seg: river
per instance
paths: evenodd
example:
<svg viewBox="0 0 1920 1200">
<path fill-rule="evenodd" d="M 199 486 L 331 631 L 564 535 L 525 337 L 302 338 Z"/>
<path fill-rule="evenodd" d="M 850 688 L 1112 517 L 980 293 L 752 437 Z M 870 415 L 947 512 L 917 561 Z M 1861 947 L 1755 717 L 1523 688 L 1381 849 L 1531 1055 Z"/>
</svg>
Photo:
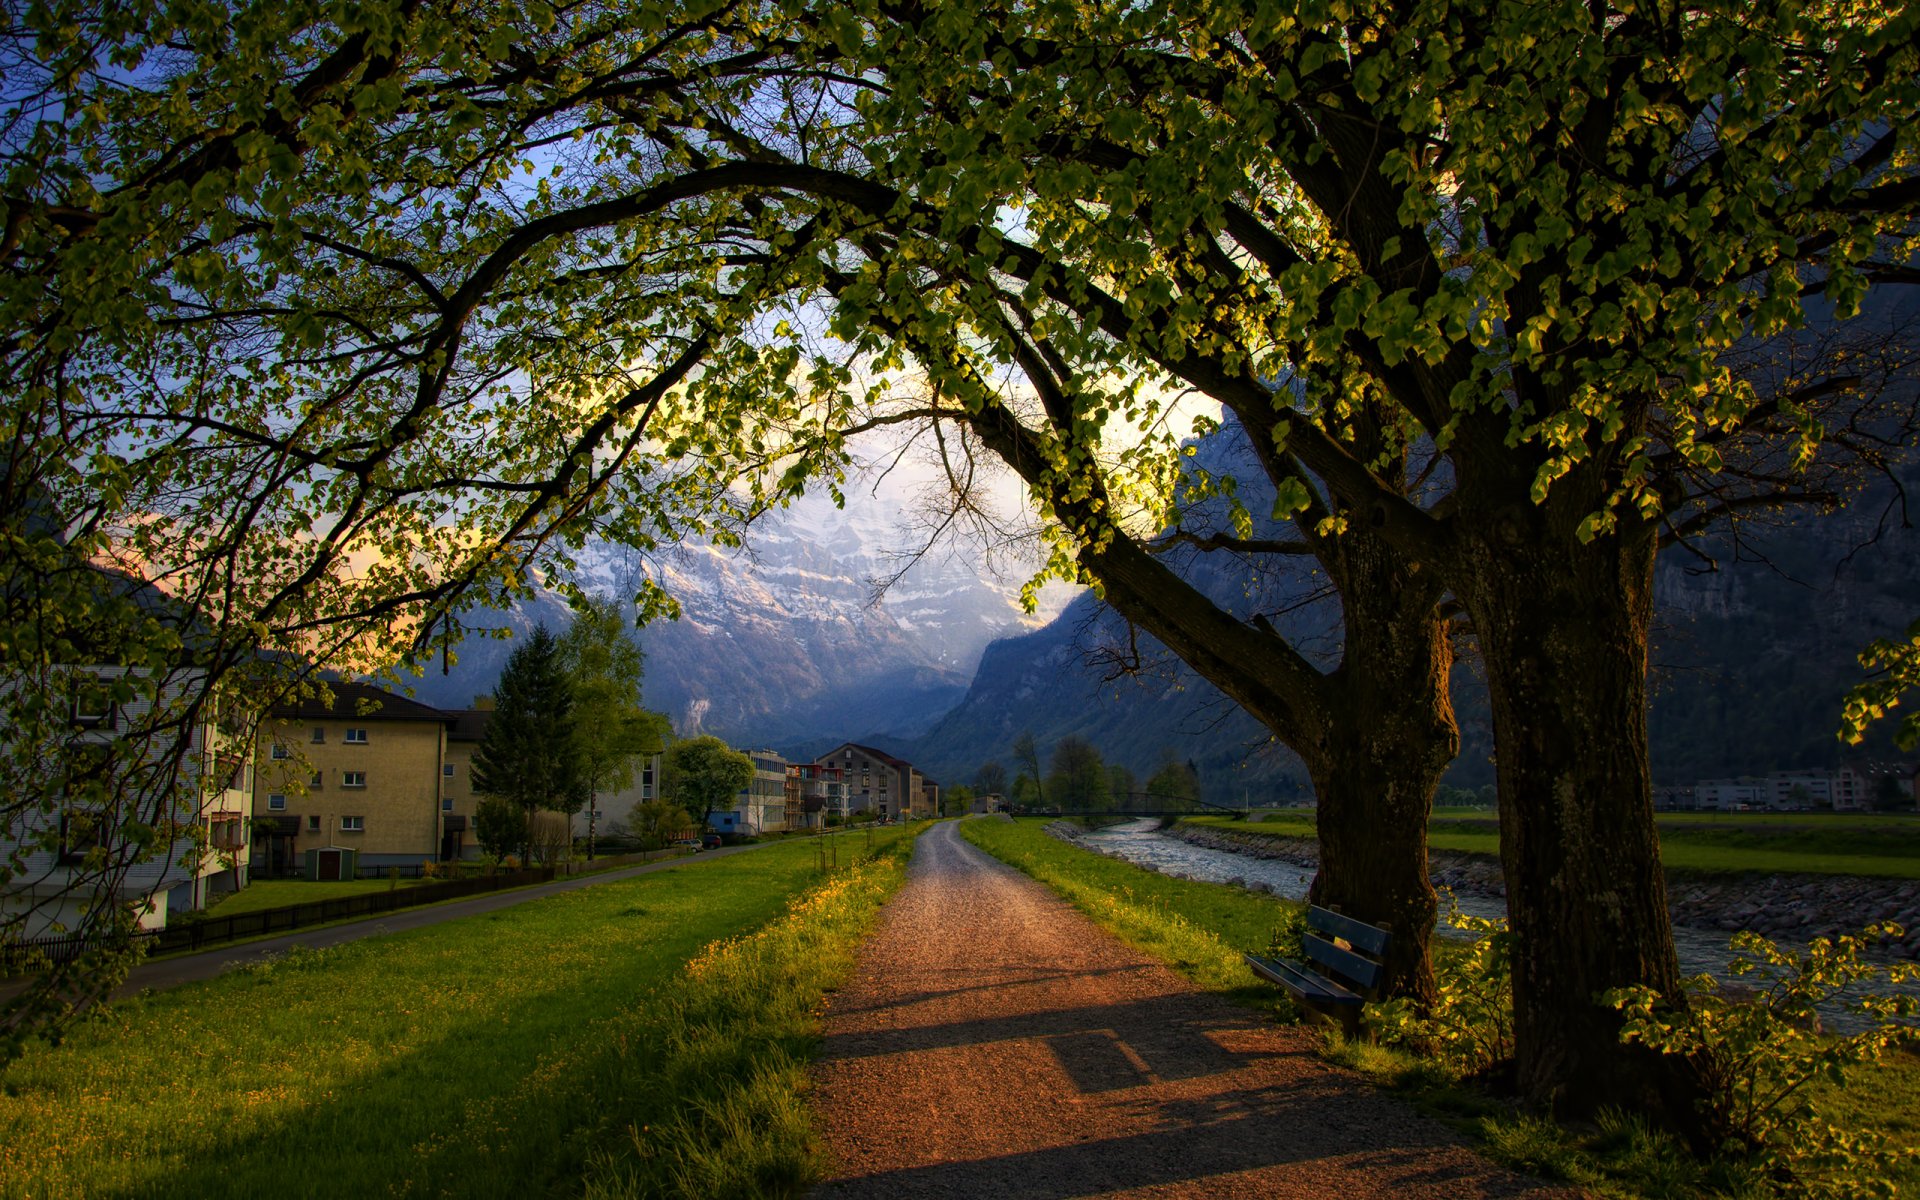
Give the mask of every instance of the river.
<svg viewBox="0 0 1920 1200">
<path fill-rule="evenodd" d="M 1267 884 L 1279 897 L 1305 899 L 1314 872 L 1281 860 L 1262 859 L 1196 846 L 1158 832 L 1158 820 L 1141 819 L 1082 835 L 1087 845 L 1139 864 L 1152 866 L 1164 874 L 1218 883 L 1240 880 Z M 1729 935 L 1723 932 L 1676 926 L 1673 932 L 1682 973 L 1689 976 L 1705 973 L 1728 979 Z M 1476 917 L 1504 919 L 1507 915 L 1504 899 L 1456 894 L 1460 911 Z M 1837 1008 L 1822 1008 L 1823 1021 L 1837 1032 L 1850 1032 L 1865 1025 L 1860 1019 Z M 1444 925 L 1444 914 L 1439 934 L 1452 937 L 1467 936 Z M 1920 989 L 1904 987 L 1898 990 L 1920 993 Z"/>
</svg>

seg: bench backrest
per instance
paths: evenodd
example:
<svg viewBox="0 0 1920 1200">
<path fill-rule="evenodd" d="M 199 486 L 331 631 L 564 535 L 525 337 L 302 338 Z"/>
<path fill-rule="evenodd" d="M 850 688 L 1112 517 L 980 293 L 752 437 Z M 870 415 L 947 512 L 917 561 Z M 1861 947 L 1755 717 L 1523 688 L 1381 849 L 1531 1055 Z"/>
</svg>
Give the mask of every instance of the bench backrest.
<svg viewBox="0 0 1920 1200">
<path fill-rule="evenodd" d="M 1388 931 L 1318 906 L 1311 906 L 1307 918 L 1308 929 L 1303 938 L 1303 949 L 1308 958 L 1365 992 L 1372 992 L 1378 985 L 1383 969 L 1380 960 L 1384 955 L 1391 936 Z M 1337 945 L 1334 938 L 1346 942 L 1347 946 Z"/>
</svg>

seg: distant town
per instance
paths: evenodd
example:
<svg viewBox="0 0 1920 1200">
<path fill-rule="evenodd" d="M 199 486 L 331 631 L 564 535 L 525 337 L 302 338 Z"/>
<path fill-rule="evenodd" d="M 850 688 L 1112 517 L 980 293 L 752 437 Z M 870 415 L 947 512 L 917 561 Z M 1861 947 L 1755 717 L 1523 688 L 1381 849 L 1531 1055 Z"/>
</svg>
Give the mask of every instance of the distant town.
<svg viewBox="0 0 1920 1200">
<path fill-rule="evenodd" d="M 1812 812 L 1818 811 L 1859 812 L 1913 809 L 1920 794 L 1920 763 L 1875 762 L 1844 766 L 1832 771 L 1805 769 L 1773 771 L 1765 775 L 1701 780 L 1689 786 L 1656 788 L 1656 806 L 1669 810 Z"/>
<path fill-rule="evenodd" d="M 251 750 L 210 723 L 196 734 L 191 772 L 220 785 L 203 788 L 198 820 L 185 822 L 173 851 L 135 865 L 118 885 L 144 928 L 161 929 L 171 917 L 197 912 L 255 880 L 299 878 L 323 882 L 422 873 L 443 865 L 477 864 L 488 856 L 475 830 L 482 796 L 473 783 L 474 756 L 493 715 L 492 708 L 440 709 L 364 682 L 333 681 L 325 694 L 273 709 Z M 809 762 L 793 762 L 771 749 L 749 750 L 753 779 L 691 835 L 732 840 L 869 821 L 890 822 L 941 814 L 942 788 L 908 761 L 850 740 Z M 549 861 L 567 857 L 591 827 L 613 847 L 632 840 L 635 809 L 663 798 L 664 753 L 652 753 L 635 762 L 630 786 L 596 796 L 591 809 L 572 814 L 541 812 L 534 853 Z M 36 910 L 28 938 L 79 927 L 93 897 L 66 878 L 85 853 L 85 834 L 63 828 L 59 849 L 40 852 L 4 898 Z M 85 735 L 108 739 L 131 716 L 107 700 L 76 700 L 75 721 Z M 996 812 L 1003 798 L 961 792 L 970 812 Z"/>
</svg>

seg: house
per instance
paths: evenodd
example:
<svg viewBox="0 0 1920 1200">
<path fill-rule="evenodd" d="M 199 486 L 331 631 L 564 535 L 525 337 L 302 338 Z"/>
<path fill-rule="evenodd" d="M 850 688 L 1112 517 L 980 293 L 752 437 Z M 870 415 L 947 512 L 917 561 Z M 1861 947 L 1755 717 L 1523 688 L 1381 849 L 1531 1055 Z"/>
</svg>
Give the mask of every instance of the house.
<svg viewBox="0 0 1920 1200">
<path fill-rule="evenodd" d="M 1703 809 L 1726 811 L 1742 811 L 1752 809 L 1764 803 L 1763 797 L 1768 793 L 1765 782 L 1757 778 L 1744 776 L 1736 779 L 1703 780 L 1695 785 L 1696 803 Z"/>
<path fill-rule="evenodd" d="M 203 908 L 213 896 L 245 887 L 250 877 L 250 848 L 244 833 L 252 769 L 241 736 L 226 727 L 205 692 L 204 672 L 183 669 L 161 680 L 144 671 L 121 666 L 89 665 L 54 668 L 50 675 L 65 692 L 62 746 L 49 756 L 48 803 L 14 808 L 16 823 L 0 830 L 0 852 L 18 856 L 0 899 L 0 931 L 23 938 L 40 938 L 88 928 L 104 888 L 133 914 L 140 928 L 159 929 L 174 915 Z M 133 829 L 160 831 L 157 844 L 134 840 Z M 84 781 L 79 772 L 99 772 Z"/>
<path fill-rule="evenodd" d="M 912 816 L 930 818 L 940 815 L 940 788 L 935 781 L 922 779 L 918 804 L 914 806 Z"/>
<path fill-rule="evenodd" d="M 327 879 L 377 873 L 380 868 L 439 861 L 448 850 L 446 816 L 455 815 L 447 776 L 449 731 L 460 725 L 460 715 L 433 708 L 369 684 L 333 680 L 330 698 L 310 697 L 274 708 L 262 726 L 256 759 L 253 809 L 255 857 L 264 873 Z"/>
<path fill-rule="evenodd" d="M 1779 810 L 1825 809 L 1834 807 L 1834 789 L 1835 777 L 1824 771 L 1809 770 L 1774 771 L 1766 777 L 1763 803 L 1768 807 Z"/>
<path fill-rule="evenodd" d="M 1006 800 L 1003 794 L 992 792 L 975 794 L 968 811 L 974 814 L 992 814 L 1006 810 Z"/>
<path fill-rule="evenodd" d="M 452 720 L 448 726 L 445 756 L 441 768 L 441 836 L 440 861 L 449 862 L 480 857 L 482 850 L 475 835 L 476 808 L 480 798 L 472 786 L 471 771 L 473 758 L 491 715 L 491 708 L 448 710 Z"/>
</svg>

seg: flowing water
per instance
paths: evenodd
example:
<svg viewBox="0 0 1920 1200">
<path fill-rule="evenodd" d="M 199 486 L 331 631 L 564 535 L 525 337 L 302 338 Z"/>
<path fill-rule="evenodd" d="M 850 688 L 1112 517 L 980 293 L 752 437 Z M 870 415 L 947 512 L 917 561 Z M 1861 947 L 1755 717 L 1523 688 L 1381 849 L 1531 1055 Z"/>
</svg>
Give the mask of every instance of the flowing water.
<svg viewBox="0 0 1920 1200">
<path fill-rule="evenodd" d="M 1145 818 L 1083 835 L 1086 844 L 1138 864 L 1153 866 L 1163 874 L 1222 884 L 1237 879 L 1247 884 L 1264 883 L 1282 898 L 1305 899 L 1314 871 L 1282 860 L 1257 858 L 1193 845 L 1158 832 L 1158 820 Z M 1683 975 L 1711 974 L 1728 979 L 1729 936 L 1724 932 L 1675 926 L 1673 933 Z M 1505 899 L 1456 893 L 1459 910 L 1475 917 L 1506 919 Z M 1864 1027 L 1863 1020 L 1840 1010 L 1822 1011 L 1825 1025 L 1841 1033 Z M 1439 935 L 1455 937 L 1467 936 L 1444 925 L 1444 913 Z"/>
</svg>

